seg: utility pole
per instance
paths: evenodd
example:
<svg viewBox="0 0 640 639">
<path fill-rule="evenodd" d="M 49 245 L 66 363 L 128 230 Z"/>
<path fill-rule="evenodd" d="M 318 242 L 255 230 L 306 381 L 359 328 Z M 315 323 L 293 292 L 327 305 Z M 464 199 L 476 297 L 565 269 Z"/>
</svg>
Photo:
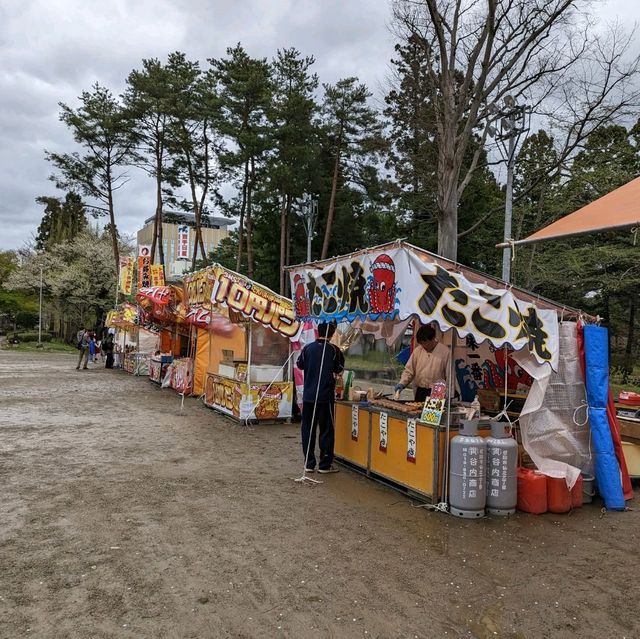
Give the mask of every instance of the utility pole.
<svg viewBox="0 0 640 639">
<path fill-rule="evenodd" d="M 38 348 L 42 348 L 42 342 L 41 338 L 42 332 L 42 310 L 43 288 L 43 267 L 41 264 L 40 269 L 40 280 L 39 303 L 39 314 L 38 337 Z"/>
<path fill-rule="evenodd" d="M 502 280 L 510 283 L 512 252 L 509 243 L 512 239 L 513 178 L 517 145 L 521 137 L 528 129 L 526 125 L 526 117 L 529 112 L 528 106 L 522 105 L 516 105 L 515 100 L 509 95 L 504 98 L 504 108 L 497 114 L 500 119 L 500 130 L 496 136 L 499 143 L 502 156 L 506 161 L 507 173 L 505 200 L 504 241 L 507 245 L 503 250 Z"/>
</svg>

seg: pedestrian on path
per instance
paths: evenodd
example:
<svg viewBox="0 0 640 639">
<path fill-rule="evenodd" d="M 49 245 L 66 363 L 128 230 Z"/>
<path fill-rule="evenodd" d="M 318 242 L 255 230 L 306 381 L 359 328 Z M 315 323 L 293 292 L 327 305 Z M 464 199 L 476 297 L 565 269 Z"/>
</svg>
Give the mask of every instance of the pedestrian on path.
<svg viewBox="0 0 640 639">
<path fill-rule="evenodd" d="M 298 357 L 297 367 L 304 371 L 303 403 L 301 431 L 303 452 L 306 472 L 314 472 L 316 465 L 315 449 L 316 433 L 319 429 L 319 438 L 320 458 L 318 466 L 318 473 L 330 473 L 339 471 L 333 465 L 334 450 L 335 378 L 344 370 L 344 357 L 340 349 L 329 342 L 337 329 L 335 323 L 328 324 L 324 323 L 318 326 L 318 340 L 305 346 Z"/>
<path fill-rule="evenodd" d="M 113 335 L 109 334 L 102 344 L 102 349 L 103 353 L 106 357 L 105 369 L 106 368 L 110 369 L 113 368 L 114 358 L 114 348 Z"/>
<path fill-rule="evenodd" d="M 78 363 L 75 370 L 80 370 L 81 364 L 83 369 L 87 369 L 88 367 L 89 350 L 90 346 L 91 336 L 90 330 L 86 328 L 78 332 L 77 337 L 78 348 L 80 352 L 79 353 Z"/>
</svg>

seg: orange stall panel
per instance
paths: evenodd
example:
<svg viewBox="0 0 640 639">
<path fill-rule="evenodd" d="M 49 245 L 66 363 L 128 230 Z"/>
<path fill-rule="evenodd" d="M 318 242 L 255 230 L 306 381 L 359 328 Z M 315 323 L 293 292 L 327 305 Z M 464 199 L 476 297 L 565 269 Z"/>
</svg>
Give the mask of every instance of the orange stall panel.
<svg viewBox="0 0 640 639">
<path fill-rule="evenodd" d="M 358 404 L 346 402 L 336 402 L 335 409 L 335 446 L 334 451 L 336 456 L 366 470 L 368 466 L 370 435 L 370 414 L 368 410 L 360 408 Z"/>
</svg>

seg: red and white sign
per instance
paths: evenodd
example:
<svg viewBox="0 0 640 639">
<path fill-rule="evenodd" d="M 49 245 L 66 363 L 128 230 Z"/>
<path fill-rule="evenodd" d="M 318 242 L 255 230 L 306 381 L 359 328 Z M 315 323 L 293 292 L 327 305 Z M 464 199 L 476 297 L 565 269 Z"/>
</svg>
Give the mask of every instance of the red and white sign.
<svg viewBox="0 0 640 639">
<path fill-rule="evenodd" d="M 178 236 L 177 259 L 189 259 L 189 228 L 187 225 L 183 225 L 178 228 Z"/>
</svg>

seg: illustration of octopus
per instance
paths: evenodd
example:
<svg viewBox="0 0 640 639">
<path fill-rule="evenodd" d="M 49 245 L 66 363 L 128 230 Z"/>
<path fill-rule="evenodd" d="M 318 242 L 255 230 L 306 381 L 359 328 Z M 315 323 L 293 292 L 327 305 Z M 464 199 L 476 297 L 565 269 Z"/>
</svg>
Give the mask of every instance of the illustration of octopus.
<svg viewBox="0 0 640 639">
<path fill-rule="evenodd" d="M 380 254 L 371 265 L 371 276 L 369 279 L 369 289 L 368 293 L 371 307 L 371 313 L 375 314 L 384 313 L 392 313 L 394 310 L 397 288 L 395 283 L 396 271 L 394 262 L 390 256 L 386 254 Z"/>
</svg>

